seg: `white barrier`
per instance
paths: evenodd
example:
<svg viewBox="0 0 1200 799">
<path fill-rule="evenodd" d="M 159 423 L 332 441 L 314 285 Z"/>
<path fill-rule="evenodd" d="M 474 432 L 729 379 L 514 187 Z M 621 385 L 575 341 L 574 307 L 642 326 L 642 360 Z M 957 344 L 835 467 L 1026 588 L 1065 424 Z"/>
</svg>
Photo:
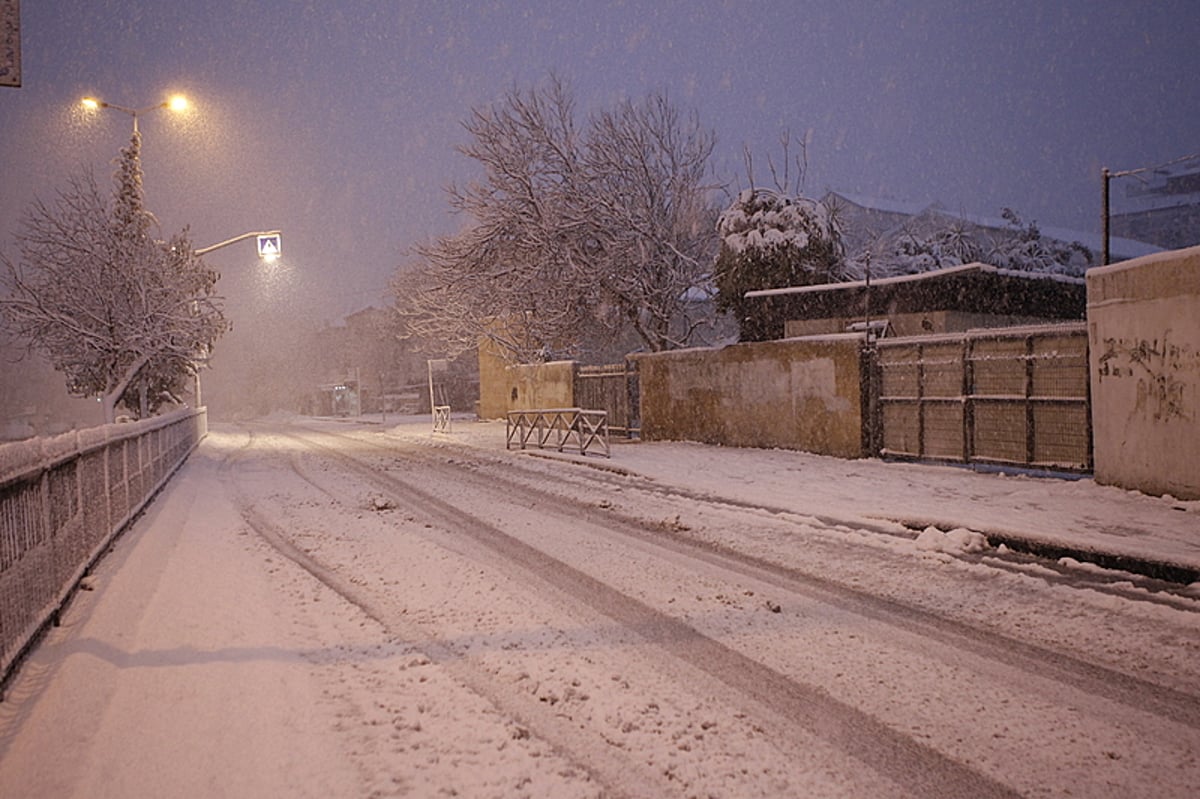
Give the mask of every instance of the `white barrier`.
<svg viewBox="0 0 1200 799">
<path fill-rule="evenodd" d="M 610 455 L 609 438 L 606 411 L 575 408 L 508 411 L 507 415 L 506 432 L 506 449 L 511 449 L 515 443 L 520 449 L 524 449 L 531 444 L 540 448 L 552 447 L 561 452 L 567 446 L 575 446 L 581 454 L 586 454 L 594 446 L 601 448 L 605 457 Z"/>
</svg>

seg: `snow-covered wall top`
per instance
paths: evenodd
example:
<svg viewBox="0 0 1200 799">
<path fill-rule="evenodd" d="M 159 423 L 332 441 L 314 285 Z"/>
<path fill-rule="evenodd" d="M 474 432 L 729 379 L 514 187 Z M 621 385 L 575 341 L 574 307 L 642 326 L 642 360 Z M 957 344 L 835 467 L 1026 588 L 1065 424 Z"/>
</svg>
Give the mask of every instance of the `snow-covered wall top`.
<svg viewBox="0 0 1200 799">
<path fill-rule="evenodd" d="M 39 437 L 0 445 L 0 486 L 37 474 L 62 462 L 113 442 L 136 437 L 203 412 L 191 409 L 183 409 L 170 413 L 130 423 L 115 423 L 74 431 L 51 437 Z"/>
</svg>

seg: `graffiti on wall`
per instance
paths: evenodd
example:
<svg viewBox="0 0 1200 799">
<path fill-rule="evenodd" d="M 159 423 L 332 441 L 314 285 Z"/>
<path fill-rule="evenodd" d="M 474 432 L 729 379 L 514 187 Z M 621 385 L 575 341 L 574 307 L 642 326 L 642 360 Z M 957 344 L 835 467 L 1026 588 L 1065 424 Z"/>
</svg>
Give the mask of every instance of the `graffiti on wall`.
<svg viewBox="0 0 1200 799">
<path fill-rule="evenodd" d="M 1098 374 L 1101 382 L 1108 380 L 1136 380 L 1136 402 L 1133 413 L 1157 422 L 1165 422 L 1173 420 L 1192 421 L 1194 416 L 1193 404 L 1197 385 L 1200 381 L 1200 353 L 1190 346 L 1177 344 L 1169 341 L 1169 330 L 1160 338 L 1106 338 L 1103 343 L 1104 350 L 1099 359 Z"/>
</svg>

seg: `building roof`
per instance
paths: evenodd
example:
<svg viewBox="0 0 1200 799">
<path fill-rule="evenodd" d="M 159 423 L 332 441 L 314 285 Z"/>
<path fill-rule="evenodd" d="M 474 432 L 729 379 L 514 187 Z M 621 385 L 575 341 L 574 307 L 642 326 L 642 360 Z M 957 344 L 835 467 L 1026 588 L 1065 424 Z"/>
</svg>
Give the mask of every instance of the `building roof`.
<svg viewBox="0 0 1200 799">
<path fill-rule="evenodd" d="M 1086 312 L 1086 284 L 1082 278 L 1005 270 L 979 262 L 922 273 L 878 279 L 772 289 L 747 292 L 744 297 L 759 299 L 794 319 L 814 319 L 861 315 L 869 310 L 875 313 L 915 313 L 948 310 L 997 315 L 1036 317 L 1050 319 L 1084 319 Z"/>
</svg>

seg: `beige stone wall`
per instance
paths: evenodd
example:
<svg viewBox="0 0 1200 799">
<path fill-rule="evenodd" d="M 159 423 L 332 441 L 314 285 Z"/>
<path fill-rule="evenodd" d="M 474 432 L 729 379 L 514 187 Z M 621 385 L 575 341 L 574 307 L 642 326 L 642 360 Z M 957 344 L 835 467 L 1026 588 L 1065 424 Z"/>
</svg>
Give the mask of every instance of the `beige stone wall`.
<svg viewBox="0 0 1200 799">
<path fill-rule="evenodd" d="M 479 346 L 479 389 L 480 397 L 478 415 L 480 419 L 503 419 L 509 410 L 523 410 L 574 407 L 574 378 L 577 366 L 575 361 L 564 361 L 539 364 L 512 364 L 501 355 L 498 349 L 490 340 L 481 339 Z"/>
<path fill-rule="evenodd" d="M 538 364 L 526 364 L 509 366 L 506 371 L 506 384 L 507 410 L 525 410 L 567 408 L 574 407 L 574 381 L 577 365 L 575 361 L 560 361 Z"/>
<path fill-rule="evenodd" d="M 479 403 L 477 412 L 480 419 L 503 419 L 507 411 L 511 387 L 506 371 L 510 363 L 504 358 L 499 349 L 490 339 L 481 337 L 478 348 L 479 370 Z"/>
<path fill-rule="evenodd" d="M 735 344 L 721 349 L 695 349 L 634 356 L 638 362 L 643 440 L 689 440 L 733 446 L 779 447 L 844 457 L 863 456 L 863 426 L 860 363 L 861 336 L 842 336 L 814 339 Z"/>
<path fill-rule="evenodd" d="M 1092 394 L 1095 474 L 1096 481 L 1154 494 L 1170 494 L 1183 499 L 1200 499 L 1200 246 L 1152 255 L 1087 272 L 1090 385 Z"/>
</svg>

